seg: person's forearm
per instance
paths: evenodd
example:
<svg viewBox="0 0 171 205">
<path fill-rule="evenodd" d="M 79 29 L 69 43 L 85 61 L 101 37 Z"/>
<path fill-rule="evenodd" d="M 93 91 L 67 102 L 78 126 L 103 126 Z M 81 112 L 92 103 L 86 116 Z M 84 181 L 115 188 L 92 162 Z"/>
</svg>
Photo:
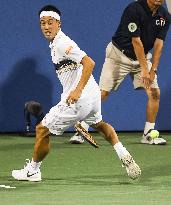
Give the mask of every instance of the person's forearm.
<svg viewBox="0 0 171 205">
<path fill-rule="evenodd" d="M 86 56 L 82 59 L 82 62 L 81 62 L 83 66 L 82 74 L 79 82 L 76 88 L 77 89 L 81 91 L 83 90 L 89 79 L 92 73 L 93 69 L 95 65 L 95 63 L 90 57 Z"/>
<path fill-rule="evenodd" d="M 152 69 L 153 69 L 157 70 L 159 63 L 162 51 L 163 45 L 163 41 L 159 39 L 156 39 L 154 46 L 153 52 L 153 56 Z"/>
<path fill-rule="evenodd" d="M 133 37 L 132 42 L 134 49 L 134 51 L 136 55 L 137 59 L 139 62 L 141 69 L 147 69 L 148 67 L 145 54 L 143 45 L 140 39 L 141 38 L 134 38 Z"/>
</svg>

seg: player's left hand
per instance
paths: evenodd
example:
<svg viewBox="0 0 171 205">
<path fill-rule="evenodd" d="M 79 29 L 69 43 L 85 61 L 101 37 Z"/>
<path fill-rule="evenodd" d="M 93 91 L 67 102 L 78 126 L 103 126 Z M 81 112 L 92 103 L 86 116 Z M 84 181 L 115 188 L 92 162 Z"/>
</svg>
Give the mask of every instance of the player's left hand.
<svg viewBox="0 0 171 205">
<path fill-rule="evenodd" d="M 151 85 L 153 81 L 154 81 L 156 73 L 155 72 L 152 68 L 150 71 L 150 83 Z"/>
<path fill-rule="evenodd" d="M 76 103 L 80 97 L 82 92 L 82 90 L 76 88 L 75 90 L 71 91 L 69 95 L 66 100 L 66 102 L 68 105 Z"/>
</svg>

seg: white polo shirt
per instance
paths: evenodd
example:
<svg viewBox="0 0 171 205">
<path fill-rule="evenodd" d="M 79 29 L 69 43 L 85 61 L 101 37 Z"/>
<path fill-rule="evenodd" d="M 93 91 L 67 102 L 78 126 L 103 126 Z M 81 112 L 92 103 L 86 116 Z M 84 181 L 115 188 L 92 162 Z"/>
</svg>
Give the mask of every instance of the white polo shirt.
<svg viewBox="0 0 171 205">
<path fill-rule="evenodd" d="M 57 75 L 63 87 L 63 92 L 61 96 L 61 100 L 65 100 L 67 98 L 71 91 L 75 89 L 81 77 L 82 73 L 83 65 L 80 63 L 83 57 L 87 55 L 85 52 L 80 49 L 76 43 L 67 36 L 60 30 L 54 39 L 52 43 L 50 43 L 49 47 L 51 48 L 51 52 L 52 62 L 54 63 L 56 70 Z M 90 98 L 98 96 L 100 94 L 100 90 L 92 74 L 89 80 L 84 89 L 80 98 L 81 99 L 89 97 Z"/>
</svg>

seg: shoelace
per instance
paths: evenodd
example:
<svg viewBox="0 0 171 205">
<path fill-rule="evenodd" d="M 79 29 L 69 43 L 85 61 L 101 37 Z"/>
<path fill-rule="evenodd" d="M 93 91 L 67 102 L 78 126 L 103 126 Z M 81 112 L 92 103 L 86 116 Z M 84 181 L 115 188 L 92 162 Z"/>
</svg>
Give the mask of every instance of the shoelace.
<svg viewBox="0 0 171 205">
<path fill-rule="evenodd" d="M 30 159 L 26 159 L 25 162 L 26 160 L 26 166 L 25 164 L 24 169 L 31 163 Z"/>
</svg>

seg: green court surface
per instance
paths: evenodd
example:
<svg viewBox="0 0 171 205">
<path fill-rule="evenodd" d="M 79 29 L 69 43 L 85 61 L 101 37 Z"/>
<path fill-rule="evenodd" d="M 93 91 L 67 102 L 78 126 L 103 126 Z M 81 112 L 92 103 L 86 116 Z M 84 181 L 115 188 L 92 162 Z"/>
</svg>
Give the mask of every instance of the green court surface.
<svg viewBox="0 0 171 205">
<path fill-rule="evenodd" d="M 120 133 L 120 139 L 134 157 L 137 162 L 140 166 L 142 170 L 142 177 L 137 181 L 133 181 L 129 179 L 117 156 L 112 148 L 102 137 L 95 133 L 92 134 L 100 144 L 100 148 L 96 149 L 87 143 L 80 145 L 71 145 L 68 143 L 71 133 L 61 137 L 52 137 L 51 144 L 51 151 L 42 165 L 42 182 L 23 182 L 15 181 L 11 176 L 11 170 L 18 168 L 22 168 L 25 163 L 25 159 L 31 158 L 34 141 L 34 137 L 28 137 L 1 135 L 0 138 L 0 184 L 3 185 L 15 186 L 15 189 L 10 189 L 0 188 L 0 204 L 7 205 L 167 205 L 171 204 L 171 134 L 162 134 L 168 143 L 166 146 L 143 145 L 139 143 L 141 133 Z"/>
</svg>

